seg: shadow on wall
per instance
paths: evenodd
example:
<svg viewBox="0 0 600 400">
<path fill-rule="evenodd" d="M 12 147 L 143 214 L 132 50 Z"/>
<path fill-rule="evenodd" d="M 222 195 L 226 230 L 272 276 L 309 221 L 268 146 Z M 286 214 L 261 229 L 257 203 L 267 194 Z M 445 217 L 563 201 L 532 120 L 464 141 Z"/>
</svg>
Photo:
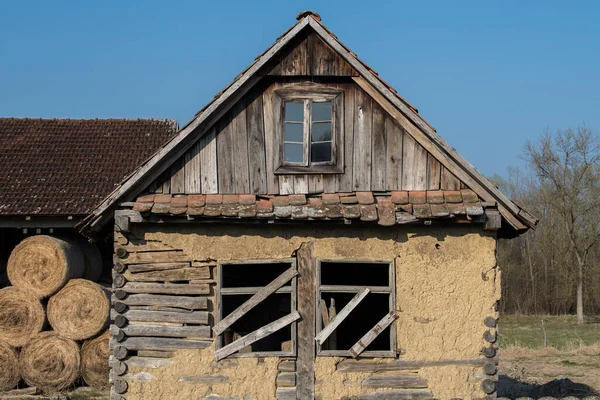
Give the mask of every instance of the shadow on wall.
<svg viewBox="0 0 600 400">
<path fill-rule="evenodd" d="M 530 383 L 523 382 L 505 375 L 499 375 L 497 398 L 504 398 L 515 399 L 521 397 L 529 397 L 535 399 L 546 397 L 550 397 L 561 398 L 569 396 L 582 399 L 586 397 L 595 396 L 600 396 L 600 394 L 588 385 L 574 382 L 567 378 L 563 379 L 555 379 L 544 384 Z"/>
</svg>

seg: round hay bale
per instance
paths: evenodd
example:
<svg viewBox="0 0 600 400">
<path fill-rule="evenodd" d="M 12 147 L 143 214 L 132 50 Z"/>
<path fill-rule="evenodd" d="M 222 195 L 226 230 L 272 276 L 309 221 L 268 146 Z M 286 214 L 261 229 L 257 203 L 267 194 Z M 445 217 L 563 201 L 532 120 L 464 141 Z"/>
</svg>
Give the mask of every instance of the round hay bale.
<svg viewBox="0 0 600 400">
<path fill-rule="evenodd" d="M 90 243 L 85 240 L 81 239 L 78 243 L 83 256 L 84 264 L 84 270 L 82 278 L 85 279 L 90 280 L 94 282 L 98 282 L 102 274 L 102 257 L 100 252 L 96 245 Z"/>
<path fill-rule="evenodd" d="M 7 287 L 0 290 L 0 340 L 5 341 L 13 347 L 22 347 L 29 340 L 43 329 L 46 317 L 44 309 L 39 299 L 32 296 L 25 292 L 14 287 Z"/>
<path fill-rule="evenodd" d="M 110 370 L 109 363 L 109 354 L 110 356 L 109 343 L 110 335 L 109 331 L 105 331 L 102 335 L 92 339 L 86 340 L 83 345 L 81 351 L 81 374 L 86 383 L 91 387 L 98 389 L 107 389 L 110 387 L 109 380 L 109 374 Z"/>
<path fill-rule="evenodd" d="M 47 310 L 49 323 L 58 334 L 67 338 L 75 340 L 83 340 L 95 336 L 108 327 L 110 314 L 110 292 L 103 287 L 93 282 L 82 279 L 75 279 L 70 281 L 56 294 L 49 299 Z"/>
<path fill-rule="evenodd" d="M 39 298 L 45 298 L 55 293 L 63 287 L 69 279 L 78 278 L 83 275 L 84 267 L 84 260 L 80 248 L 75 242 L 44 235 L 38 235 L 26 238 L 17 245 L 10 255 L 7 266 L 8 277 L 13 286 L 17 287 Z"/>
<path fill-rule="evenodd" d="M 10 390 L 15 388 L 21 379 L 21 377 L 18 365 L 18 354 L 16 350 L 5 341 L 0 340 L 0 371 L 3 371 L 0 374 L 0 392 Z"/>
<path fill-rule="evenodd" d="M 72 386 L 75 381 L 79 376 L 80 366 L 80 354 L 78 345 L 75 341 L 59 336 L 56 332 L 50 331 L 40 333 L 30 340 L 21 350 L 19 361 L 22 376 L 24 380 L 29 386 L 36 387 L 44 392 L 49 393 L 57 392 Z"/>
</svg>

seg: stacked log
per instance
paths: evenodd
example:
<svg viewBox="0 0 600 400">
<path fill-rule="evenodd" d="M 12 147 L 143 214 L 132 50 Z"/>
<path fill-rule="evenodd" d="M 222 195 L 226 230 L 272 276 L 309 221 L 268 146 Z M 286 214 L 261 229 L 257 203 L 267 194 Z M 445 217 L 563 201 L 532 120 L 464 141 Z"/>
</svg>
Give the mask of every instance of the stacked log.
<svg viewBox="0 0 600 400">
<path fill-rule="evenodd" d="M 0 376 L 0 392 L 13 389 L 23 380 L 25 384 L 35 387 L 43 392 L 54 393 L 70 388 L 78 382 L 81 376 L 91 386 L 101 389 L 108 387 L 108 327 L 110 315 L 110 292 L 95 282 L 102 275 L 102 257 L 96 246 L 79 239 L 68 239 L 39 235 L 27 238 L 17 245 L 10 255 L 6 270 L 11 286 L 0 290 L 0 368 L 3 372 Z M 44 331 L 47 319 L 52 330 Z M 47 303 L 47 312 L 43 307 Z"/>
</svg>

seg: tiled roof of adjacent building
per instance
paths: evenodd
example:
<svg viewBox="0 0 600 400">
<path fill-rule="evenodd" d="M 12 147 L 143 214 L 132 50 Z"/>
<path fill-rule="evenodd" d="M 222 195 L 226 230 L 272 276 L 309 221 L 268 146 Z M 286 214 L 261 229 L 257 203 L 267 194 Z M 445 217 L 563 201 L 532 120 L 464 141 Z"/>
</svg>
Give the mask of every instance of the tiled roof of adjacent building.
<svg viewBox="0 0 600 400">
<path fill-rule="evenodd" d="M 434 219 L 475 219 L 484 214 L 484 207 L 495 207 L 495 205 L 482 202 L 472 190 L 448 191 L 436 191 L 396 191 L 381 193 L 365 192 L 320 194 L 315 195 L 294 194 L 290 195 L 259 196 L 252 194 L 173 195 L 157 194 L 138 197 L 132 208 L 143 215 L 184 216 L 195 218 L 289 219 L 294 220 L 357 220 L 375 222 L 384 226 L 388 226 Z"/>
<path fill-rule="evenodd" d="M 0 118 L 0 215 L 83 215 L 88 213 L 140 164 L 148 158 L 170 138 L 176 134 L 178 127 L 175 120 L 135 119 L 93 119 L 89 120 L 14 118 Z"/>
</svg>

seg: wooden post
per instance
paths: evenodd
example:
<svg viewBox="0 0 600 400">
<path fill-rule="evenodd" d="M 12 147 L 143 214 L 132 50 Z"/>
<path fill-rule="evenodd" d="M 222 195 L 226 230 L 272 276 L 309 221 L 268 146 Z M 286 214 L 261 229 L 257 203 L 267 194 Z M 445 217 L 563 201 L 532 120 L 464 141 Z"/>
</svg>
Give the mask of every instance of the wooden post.
<svg viewBox="0 0 600 400">
<path fill-rule="evenodd" d="M 315 326 L 316 322 L 315 318 L 316 302 L 316 279 L 315 275 L 316 269 L 315 261 L 313 255 L 314 242 L 304 242 L 297 252 L 298 271 L 300 276 L 298 280 L 298 310 L 302 318 L 298 324 L 297 379 L 297 399 L 314 399 L 315 384 L 314 379 L 315 345 Z"/>
</svg>

